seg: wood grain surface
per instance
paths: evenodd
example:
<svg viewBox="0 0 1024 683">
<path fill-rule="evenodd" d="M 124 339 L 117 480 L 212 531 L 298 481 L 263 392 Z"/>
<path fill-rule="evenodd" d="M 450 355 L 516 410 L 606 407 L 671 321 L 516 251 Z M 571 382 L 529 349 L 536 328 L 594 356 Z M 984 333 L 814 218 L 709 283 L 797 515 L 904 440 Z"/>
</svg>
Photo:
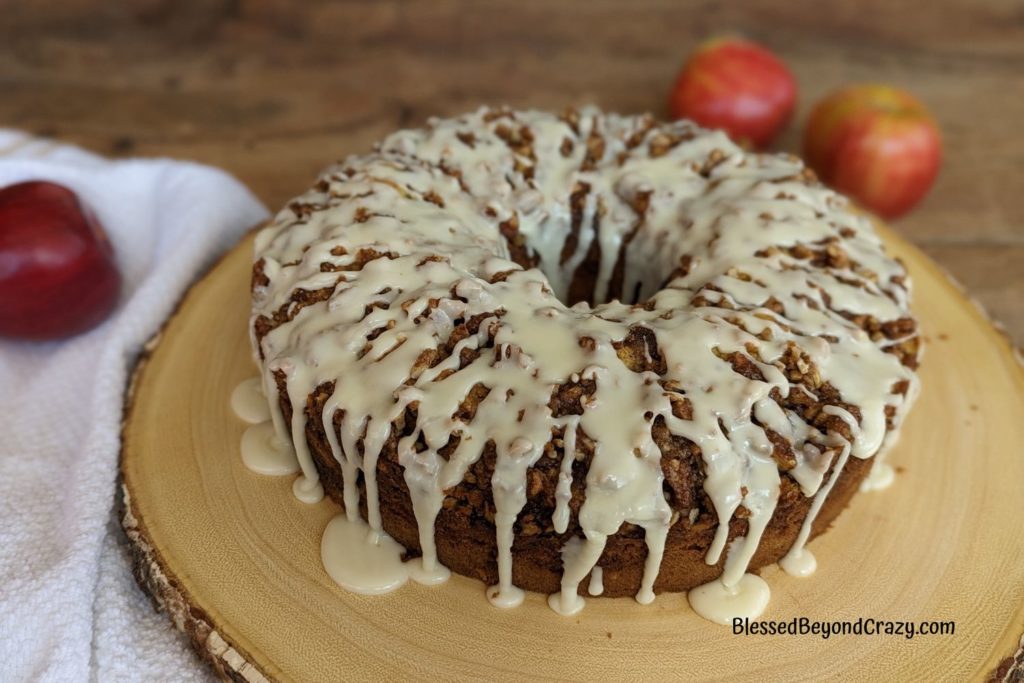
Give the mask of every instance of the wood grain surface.
<svg viewBox="0 0 1024 683">
<path fill-rule="evenodd" d="M 779 148 L 797 151 L 800 127 L 810 106 L 826 92 L 851 82 L 883 81 L 909 88 L 931 108 L 940 122 L 946 145 L 945 166 L 929 198 L 895 227 L 961 280 L 1020 343 L 1024 342 L 1024 5 L 1020 0 L 931 0 L 925 3 L 884 0 L 761 0 L 734 2 L 655 0 L 515 0 L 364 1 L 340 3 L 275 0 L 65 0 L 60 3 L 0 3 L 0 125 L 64 139 L 110 155 L 164 155 L 194 159 L 227 168 L 247 183 L 273 210 L 304 188 L 327 161 L 367 149 L 374 140 L 397 127 L 420 124 L 430 115 L 452 115 L 485 103 L 554 108 L 591 101 L 611 110 L 664 114 L 667 94 L 683 58 L 698 40 L 720 32 L 741 32 L 777 50 L 794 69 L 801 85 L 799 114 Z"/>
<path fill-rule="evenodd" d="M 571 680 L 675 680 L 683 678 L 730 680 L 1021 680 L 1020 646 L 1024 623 L 1024 541 L 1017 516 L 1024 507 L 1024 464 L 1018 445 L 1024 441 L 1024 368 L 1006 341 L 922 253 L 888 233 L 889 247 L 906 260 L 916 288 L 914 307 L 929 345 L 921 372 L 922 393 L 891 456 L 899 474 L 891 490 L 858 495 L 830 531 L 811 543 L 820 568 L 810 579 L 792 578 L 772 566 L 760 572 L 774 591 L 765 619 L 955 621 L 955 634 L 905 636 L 737 636 L 694 615 L 682 594 L 662 595 L 649 607 L 629 599 L 590 598 L 582 614 L 567 619 L 552 612 L 537 593 L 516 610 L 499 610 L 487 604 L 482 583 L 458 576 L 433 589 L 413 584 L 385 596 L 358 596 L 336 587 L 323 570 L 319 554 L 320 534 L 339 508 L 328 500 L 306 506 L 291 495 L 291 477 L 264 477 L 247 471 L 237 452 L 244 425 L 232 415 L 227 401 L 236 383 L 255 374 L 246 334 L 251 243 L 246 240 L 191 290 L 139 368 L 129 396 L 123 438 L 124 525 L 135 548 L 137 576 L 220 675 L 238 680 Z"/>
</svg>

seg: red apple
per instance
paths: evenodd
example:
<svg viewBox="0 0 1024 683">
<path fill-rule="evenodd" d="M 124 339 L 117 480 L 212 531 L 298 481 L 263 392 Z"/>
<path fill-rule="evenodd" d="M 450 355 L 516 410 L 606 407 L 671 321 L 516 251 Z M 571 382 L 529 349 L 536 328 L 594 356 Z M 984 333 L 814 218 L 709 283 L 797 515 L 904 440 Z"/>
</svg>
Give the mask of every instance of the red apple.
<svg viewBox="0 0 1024 683">
<path fill-rule="evenodd" d="M 789 121 L 795 105 L 797 91 L 796 80 L 783 62 L 766 49 L 752 42 L 737 38 L 716 38 L 701 44 L 691 55 L 679 76 L 670 99 L 670 113 L 673 118 L 689 118 L 706 127 L 721 129 L 739 142 L 763 148 L 770 144 Z"/>
<path fill-rule="evenodd" d="M 842 89 L 825 98 L 812 111 L 804 134 L 804 154 L 808 163 L 826 183 L 856 199 L 865 206 L 885 218 L 894 218 L 906 212 L 920 201 L 931 187 L 941 165 L 942 147 L 937 123 L 920 102 L 904 91 L 885 85 L 857 85 Z"/>
<path fill-rule="evenodd" d="M 96 219 L 71 190 L 49 182 L 34 181 L 17 184 L 0 190 L 0 335 L 25 339 L 52 339 L 70 336 L 92 328 L 108 316 L 117 303 L 121 281 L 110 243 Z"/>
</svg>

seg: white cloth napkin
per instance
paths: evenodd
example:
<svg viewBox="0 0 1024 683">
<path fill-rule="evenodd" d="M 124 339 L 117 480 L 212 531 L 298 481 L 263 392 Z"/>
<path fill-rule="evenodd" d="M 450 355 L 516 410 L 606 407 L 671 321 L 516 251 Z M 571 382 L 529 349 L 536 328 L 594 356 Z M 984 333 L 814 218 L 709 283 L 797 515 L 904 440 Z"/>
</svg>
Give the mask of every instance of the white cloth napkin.
<svg viewBox="0 0 1024 683">
<path fill-rule="evenodd" d="M 62 342 L 30 343 L 0 340 L 0 681 L 208 680 L 210 675 L 163 614 L 156 613 L 131 576 L 121 536 L 113 516 L 123 392 L 129 367 L 145 341 L 157 330 L 189 283 L 248 228 L 266 217 L 266 209 L 242 184 L 222 171 L 192 163 L 161 159 L 110 161 L 74 148 L 0 129 L 0 187 L 30 179 L 48 179 L 73 189 L 95 212 L 111 238 L 125 283 L 116 314 L 92 331 Z"/>
</svg>

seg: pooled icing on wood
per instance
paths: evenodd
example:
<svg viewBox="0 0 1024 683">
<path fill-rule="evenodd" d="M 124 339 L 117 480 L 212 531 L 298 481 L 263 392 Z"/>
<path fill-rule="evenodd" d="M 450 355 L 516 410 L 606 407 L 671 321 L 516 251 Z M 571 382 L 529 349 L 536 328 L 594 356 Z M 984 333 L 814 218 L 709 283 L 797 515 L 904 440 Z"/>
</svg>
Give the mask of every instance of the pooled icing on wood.
<svg viewBox="0 0 1024 683">
<path fill-rule="evenodd" d="M 270 420 L 270 413 L 267 400 L 263 393 L 261 380 L 258 376 L 240 382 L 233 391 L 230 400 L 231 406 L 236 415 L 242 420 L 251 424 L 258 424 Z"/>
<path fill-rule="evenodd" d="M 324 530 L 321 543 L 321 559 L 325 570 L 335 583 L 346 589 L 359 594 L 374 595 L 390 592 L 404 585 L 409 578 L 424 585 L 434 585 L 444 582 L 451 574 L 445 570 L 435 571 L 425 571 L 421 563 L 415 560 L 403 561 L 405 549 L 385 533 L 374 531 L 361 517 L 342 514 L 332 519 Z"/>
<path fill-rule="evenodd" d="M 249 426 L 243 434 L 240 447 L 243 463 L 252 471 L 260 474 L 271 475 L 287 475 L 299 471 L 299 466 L 290 444 L 279 437 L 274 430 L 272 423 L 268 421 Z"/>
<path fill-rule="evenodd" d="M 351 519 L 344 515 L 338 515 L 328 523 L 323 534 L 321 545 L 321 559 L 327 574 L 341 587 L 360 594 L 375 595 L 390 592 L 405 584 L 411 574 L 402 559 L 403 547 L 385 534 L 374 533 L 361 518 Z"/>
<path fill-rule="evenodd" d="M 240 450 L 243 463 L 252 471 L 260 474 L 281 476 L 297 472 L 299 468 L 290 440 L 279 435 L 272 422 L 267 400 L 263 392 L 261 378 L 256 377 L 241 381 L 232 392 L 230 402 L 233 411 L 239 419 L 249 424 L 242 436 Z"/>
<path fill-rule="evenodd" d="M 690 592 L 693 608 L 712 621 L 760 614 L 768 600 L 768 586 L 746 570 L 779 499 L 780 473 L 769 432 L 793 446 L 786 472 L 814 502 L 804 526 L 809 527 L 849 456 L 866 459 L 889 447 L 916 392 L 916 375 L 888 350 L 905 340 L 862 330 L 854 316 L 885 322 L 910 317 L 904 268 L 886 256 L 868 220 L 844 210 L 845 200 L 808 179 L 800 162 L 790 157 L 746 154 L 720 133 L 704 131 L 687 122 L 657 125 L 647 117 L 619 117 L 588 108 L 572 116 L 486 110 L 390 135 L 374 153 L 332 167 L 255 238 L 260 279 L 254 288 L 252 327 L 275 433 L 292 444 L 300 470 L 295 493 L 307 501 L 323 496 L 306 438 L 307 396 L 328 390 L 320 420 L 343 474 L 346 520 L 359 520 L 358 474 L 364 475 L 368 529 L 384 539 L 376 480 L 377 460 L 396 420 L 415 407 L 416 425 L 397 445 L 419 531 L 418 572 L 439 582 L 447 572 L 437 557 L 433 528 L 448 490 L 459 484 L 490 442 L 496 451 L 492 488 L 499 582 L 486 593 L 499 607 L 519 604 L 523 592 L 512 583 L 514 525 L 527 500 L 527 474 L 557 432 L 564 443 L 552 524 L 559 533 L 569 527 L 573 456 L 580 433 L 595 444 L 576 521 L 581 531 L 563 546 L 562 590 L 548 600 L 557 612 L 572 615 L 584 606 L 578 585 L 596 570 L 607 540 L 627 522 L 644 529 L 648 551 L 637 601 L 651 602 L 673 513 L 663 490 L 662 455 L 651 433 L 657 419 L 699 448 L 705 476 L 703 487 L 720 522 L 705 561 L 712 565 L 725 558 L 721 577 Z M 816 427 L 782 404 L 791 391 L 810 391 L 785 373 L 795 353 L 800 366 L 842 397 L 825 411 L 845 423 L 852 438 Z M 581 400 L 582 414 L 555 416 L 548 403 L 562 384 L 591 380 L 597 389 Z M 654 337 L 646 371 L 626 367 L 615 348 L 636 328 Z M 567 306 L 577 267 L 600 247 L 592 300 Z M 489 389 L 469 421 L 459 417 L 459 407 L 477 384 Z M 742 507 L 748 533 L 729 542 L 729 522 Z M 478 319 L 478 329 L 444 348 L 457 324 Z M 728 359 L 738 357 L 755 367 L 760 380 L 738 373 Z M 836 265 L 809 268 L 806 253 L 815 249 Z M 676 416 L 672 400 L 683 398 L 691 407 L 689 420 Z M 293 409 L 287 422 L 276 389 L 279 380 Z M 799 557 L 807 533 L 790 553 Z"/>
</svg>

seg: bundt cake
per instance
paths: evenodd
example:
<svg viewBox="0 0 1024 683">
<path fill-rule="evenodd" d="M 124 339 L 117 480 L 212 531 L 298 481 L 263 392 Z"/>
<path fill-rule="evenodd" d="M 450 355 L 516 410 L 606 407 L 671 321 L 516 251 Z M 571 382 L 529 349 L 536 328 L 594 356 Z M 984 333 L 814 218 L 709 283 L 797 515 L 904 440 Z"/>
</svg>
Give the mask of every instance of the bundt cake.
<svg viewBox="0 0 1024 683">
<path fill-rule="evenodd" d="M 297 496 L 313 501 L 326 492 L 366 534 L 349 534 L 345 556 L 357 557 L 363 545 L 399 549 L 416 579 L 441 581 L 448 570 L 483 581 L 494 604 L 515 605 L 525 589 L 551 594 L 550 605 L 564 614 L 580 609 L 584 592 L 649 601 L 660 591 L 686 591 L 697 612 L 716 620 L 761 611 L 768 589 L 751 571 L 779 560 L 791 574 L 814 569 L 806 541 L 824 529 L 870 477 L 885 478 L 882 460 L 915 396 L 919 338 L 908 306 L 909 284 L 903 265 L 887 256 L 868 219 L 854 212 L 793 156 L 747 153 L 723 135 L 686 122 L 660 123 L 648 116 L 619 116 L 588 108 L 555 114 L 484 108 L 474 113 L 391 134 L 370 153 L 333 166 L 256 235 L 250 332 L 281 453 L 294 451 Z"/>
</svg>

